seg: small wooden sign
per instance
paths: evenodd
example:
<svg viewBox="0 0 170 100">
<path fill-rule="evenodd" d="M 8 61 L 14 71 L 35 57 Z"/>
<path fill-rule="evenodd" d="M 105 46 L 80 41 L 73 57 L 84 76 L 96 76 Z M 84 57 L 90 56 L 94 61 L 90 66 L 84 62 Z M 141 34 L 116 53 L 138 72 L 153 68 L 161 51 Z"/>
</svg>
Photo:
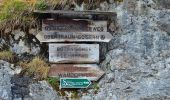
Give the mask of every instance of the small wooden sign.
<svg viewBox="0 0 170 100">
<path fill-rule="evenodd" d="M 71 19 L 61 19 L 57 20 L 53 19 L 45 19 L 44 21 L 43 19 L 42 26 L 42 31 L 46 31 L 59 32 L 107 32 L 107 21 L 97 21 L 87 20 L 73 19 L 75 20 Z"/>
<path fill-rule="evenodd" d="M 53 77 L 62 78 L 66 77 L 69 78 L 67 77 L 72 78 L 87 78 L 89 80 L 93 81 L 97 81 L 104 73 L 104 71 L 100 70 L 101 69 L 97 66 L 99 65 L 93 64 L 52 64 L 50 68 L 48 76 Z"/>
<path fill-rule="evenodd" d="M 99 44 L 51 44 L 53 43 L 49 44 L 49 62 L 56 63 L 98 63 L 99 61 Z"/>
<path fill-rule="evenodd" d="M 41 32 L 36 35 L 37 39 L 41 42 L 108 42 L 114 37 L 108 32 L 47 32 L 43 31 L 45 32 Z"/>
</svg>

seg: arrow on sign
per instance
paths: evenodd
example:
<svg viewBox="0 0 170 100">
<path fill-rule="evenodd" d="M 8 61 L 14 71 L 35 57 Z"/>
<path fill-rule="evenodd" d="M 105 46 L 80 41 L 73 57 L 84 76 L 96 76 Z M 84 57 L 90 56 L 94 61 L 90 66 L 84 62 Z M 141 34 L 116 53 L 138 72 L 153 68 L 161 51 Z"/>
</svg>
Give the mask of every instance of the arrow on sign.
<svg viewBox="0 0 170 100">
<path fill-rule="evenodd" d="M 54 32 L 42 31 L 44 32 L 39 32 L 36 36 L 37 39 L 41 42 L 108 42 L 114 37 L 108 32 Z"/>
<path fill-rule="evenodd" d="M 60 89 L 63 88 L 86 88 L 90 86 L 91 84 L 91 83 L 88 79 L 82 78 L 61 78 L 60 81 Z"/>
<path fill-rule="evenodd" d="M 104 70 L 103 72 L 96 64 L 52 64 L 49 71 L 48 76 L 53 77 L 62 78 L 66 77 L 73 78 L 87 78 L 87 79 L 92 81 L 96 81 L 104 74 Z"/>
</svg>

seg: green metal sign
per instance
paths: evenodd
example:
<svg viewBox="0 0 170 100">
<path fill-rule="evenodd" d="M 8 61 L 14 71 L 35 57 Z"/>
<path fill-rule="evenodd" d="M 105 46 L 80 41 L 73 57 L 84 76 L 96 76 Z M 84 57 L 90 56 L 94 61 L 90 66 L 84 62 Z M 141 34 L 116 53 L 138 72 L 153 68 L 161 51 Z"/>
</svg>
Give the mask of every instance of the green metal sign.
<svg viewBox="0 0 170 100">
<path fill-rule="evenodd" d="M 61 78 L 60 81 L 60 88 L 86 88 L 91 85 L 91 81 L 87 80 L 89 79 L 83 78 Z"/>
</svg>

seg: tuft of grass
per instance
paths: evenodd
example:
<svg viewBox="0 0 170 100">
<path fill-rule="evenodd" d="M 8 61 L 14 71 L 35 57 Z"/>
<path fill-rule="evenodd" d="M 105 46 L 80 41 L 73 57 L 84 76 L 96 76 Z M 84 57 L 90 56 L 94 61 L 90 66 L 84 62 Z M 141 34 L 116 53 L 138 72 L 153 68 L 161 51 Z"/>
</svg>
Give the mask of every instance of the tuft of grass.
<svg viewBox="0 0 170 100">
<path fill-rule="evenodd" d="M 98 84 L 96 83 L 95 82 L 92 86 L 93 90 L 94 88 L 94 93 L 97 94 L 100 88 Z"/>
<path fill-rule="evenodd" d="M 46 10 L 48 7 L 47 3 L 43 0 L 40 0 L 40 1 L 36 3 L 35 8 L 39 10 Z"/>
<path fill-rule="evenodd" d="M 37 5 L 40 5 L 35 8 L 35 9 L 44 10 L 47 9 L 49 7 L 51 10 L 54 10 L 56 7 L 57 9 L 63 9 L 67 5 L 72 2 L 70 2 L 71 0 L 38 0 Z M 46 8 L 44 9 L 44 8 Z M 42 8 L 43 8 L 43 9 Z"/>
<path fill-rule="evenodd" d="M 6 33 L 2 31 L 5 31 L 6 29 L 10 29 L 10 31 L 14 30 L 15 29 L 22 28 L 26 30 L 26 26 L 27 27 L 29 28 L 30 26 L 33 27 L 38 26 L 37 23 L 36 19 L 33 15 L 34 6 L 31 3 L 23 2 L 25 0 L 3 0 L 2 5 L 0 5 L 0 29 L 1 33 Z"/>
<path fill-rule="evenodd" d="M 74 90 L 76 91 L 71 91 L 71 98 L 74 99 L 79 99 L 78 91 Z"/>
<path fill-rule="evenodd" d="M 55 90 L 59 90 L 59 79 L 53 77 L 49 77 L 46 79 L 49 83 Z"/>
<path fill-rule="evenodd" d="M 8 18 L 12 18 L 14 14 L 15 16 L 18 15 L 18 16 L 22 14 L 23 11 L 27 9 L 27 7 L 26 3 L 16 0 L 7 0 L 9 1 L 5 0 L 4 1 L 2 7 L 1 5 L 2 9 L 1 7 L 1 13 L 2 13 L 0 17 L 0 20 L 4 20 Z"/>
<path fill-rule="evenodd" d="M 114 0 L 118 2 L 123 2 L 123 0 Z"/>
<path fill-rule="evenodd" d="M 5 60 L 11 62 L 14 60 L 14 56 L 12 52 L 10 51 L 0 51 L 0 60 Z"/>
<path fill-rule="evenodd" d="M 35 57 L 32 61 L 28 63 L 26 62 L 21 62 L 20 65 L 23 69 L 26 73 L 27 71 L 26 75 L 33 76 L 35 79 L 40 80 L 47 78 L 48 73 L 49 69 L 49 67 L 47 63 L 41 58 L 39 57 Z"/>
<path fill-rule="evenodd" d="M 37 1 L 38 0 L 22 0 L 33 5 L 35 5 Z"/>
<path fill-rule="evenodd" d="M 59 85 L 60 87 L 59 79 L 54 77 L 49 77 L 46 79 L 48 82 L 53 88 L 55 90 L 59 93 L 60 96 L 65 96 L 66 94 L 64 90 L 60 90 Z"/>
</svg>

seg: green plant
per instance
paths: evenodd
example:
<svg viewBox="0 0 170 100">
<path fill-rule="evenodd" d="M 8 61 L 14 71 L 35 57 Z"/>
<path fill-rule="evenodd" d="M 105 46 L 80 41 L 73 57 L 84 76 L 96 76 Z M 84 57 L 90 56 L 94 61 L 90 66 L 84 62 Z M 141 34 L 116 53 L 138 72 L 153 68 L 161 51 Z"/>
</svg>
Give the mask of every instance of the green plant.
<svg viewBox="0 0 170 100">
<path fill-rule="evenodd" d="M 97 93 L 99 90 L 100 89 L 98 84 L 96 83 L 95 82 L 92 86 L 93 90 L 94 88 L 94 93 Z"/>
<path fill-rule="evenodd" d="M 40 5 L 35 8 L 39 10 L 44 10 L 48 7 L 50 7 L 50 9 L 54 10 L 55 8 L 60 9 L 67 5 L 68 5 L 74 1 L 71 0 L 38 0 L 37 5 Z"/>
<path fill-rule="evenodd" d="M 46 80 L 50 83 L 52 87 L 57 88 L 55 87 L 59 88 L 59 79 L 57 78 L 52 77 L 48 77 Z"/>
<path fill-rule="evenodd" d="M 49 77 L 46 79 L 51 86 L 52 86 L 54 90 L 58 91 L 59 95 L 61 96 L 65 96 L 66 95 L 64 90 L 61 90 L 59 86 L 60 85 L 59 80 L 58 78 L 53 77 Z"/>
<path fill-rule="evenodd" d="M 114 0 L 118 2 L 123 2 L 123 0 Z"/>
<path fill-rule="evenodd" d="M 71 91 L 71 98 L 74 99 L 78 99 L 79 98 L 78 91 L 74 90 L 76 91 Z"/>
<path fill-rule="evenodd" d="M 36 4 L 36 9 L 41 10 L 46 10 L 48 7 L 47 3 L 45 1 L 41 0 Z"/>
<path fill-rule="evenodd" d="M 10 61 L 10 62 L 14 60 L 14 56 L 12 52 L 10 51 L 0 51 L 0 60 L 5 60 Z"/>
</svg>

